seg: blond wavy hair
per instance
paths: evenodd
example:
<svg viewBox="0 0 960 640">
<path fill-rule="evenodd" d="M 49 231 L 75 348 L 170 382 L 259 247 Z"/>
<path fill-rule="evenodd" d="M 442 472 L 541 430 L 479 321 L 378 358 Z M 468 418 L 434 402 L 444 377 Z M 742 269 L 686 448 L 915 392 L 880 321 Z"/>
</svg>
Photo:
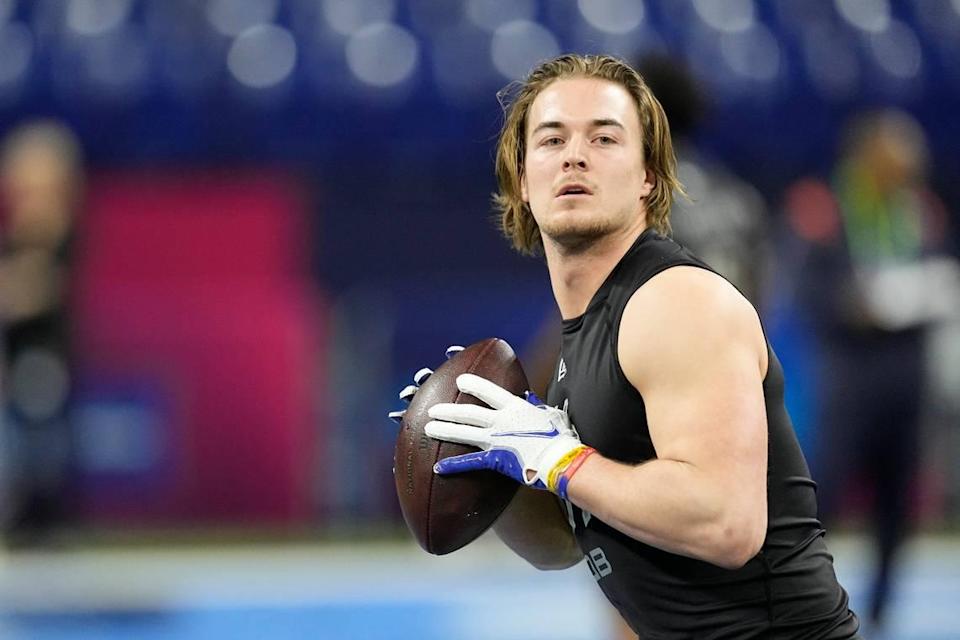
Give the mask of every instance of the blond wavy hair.
<svg viewBox="0 0 960 640">
<path fill-rule="evenodd" d="M 526 149 L 526 130 L 528 113 L 532 104 L 541 91 L 557 80 L 574 77 L 602 79 L 619 84 L 632 96 L 637 107 L 643 140 L 643 150 L 646 166 L 655 176 L 654 186 L 646 201 L 647 225 L 666 235 L 670 232 L 669 216 L 675 192 L 684 193 L 677 175 L 677 164 L 666 116 L 662 107 L 640 75 L 626 63 L 612 56 L 566 54 L 540 64 L 532 70 L 525 80 L 512 83 L 497 94 L 505 116 L 497 144 L 496 169 L 499 191 L 492 196 L 501 230 L 517 251 L 526 254 L 542 253 L 542 238 L 529 206 L 522 198 L 521 185 Z"/>
</svg>

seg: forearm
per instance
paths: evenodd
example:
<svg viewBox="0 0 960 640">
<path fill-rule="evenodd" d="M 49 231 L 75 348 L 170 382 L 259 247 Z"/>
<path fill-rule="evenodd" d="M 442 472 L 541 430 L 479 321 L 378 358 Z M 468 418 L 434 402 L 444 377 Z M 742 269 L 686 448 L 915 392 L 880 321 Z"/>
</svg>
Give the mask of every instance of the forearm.
<svg viewBox="0 0 960 640">
<path fill-rule="evenodd" d="M 565 569 L 576 564 L 582 559 L 582 555 L 557 497 L 548 492 L 521 486 L 513 500 L 493 526 L 494 532 L 508 547 L 538 569 L 545 570 Z"/>
<path fill-rule="evenodd" d="M 568 497 L 573 503 L 609 525 L 642 542 L 673 553 L 695 558 L 728 568 L 739 567 L 756 554 L 765 537 L 766 523 L 765 486 L 761 505 L 746 491 L 735 490 L 691 464 L 674 460 L 656 459 L 640 465 L 625 465 L 595 454 L 587 460 L 568 485 Z"/>
</svg>

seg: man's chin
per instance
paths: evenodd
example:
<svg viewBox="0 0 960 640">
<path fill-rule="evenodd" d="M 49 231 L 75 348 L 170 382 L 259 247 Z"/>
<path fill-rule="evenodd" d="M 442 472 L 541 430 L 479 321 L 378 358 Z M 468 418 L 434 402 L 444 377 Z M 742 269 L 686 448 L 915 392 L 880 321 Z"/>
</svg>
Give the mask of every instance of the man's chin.
<svg viewBox="0 0 960 640">
<path fill-rule="evenodd" d="M 607 226 L 598 224 L 572 224 L 556 225 L 549 228 L 541 228 L 541 232 L 555 244 L 565 249 L 574 251 L 589 246 L 598 240 L 606 236 L 611 231 Z"/>
</svg>

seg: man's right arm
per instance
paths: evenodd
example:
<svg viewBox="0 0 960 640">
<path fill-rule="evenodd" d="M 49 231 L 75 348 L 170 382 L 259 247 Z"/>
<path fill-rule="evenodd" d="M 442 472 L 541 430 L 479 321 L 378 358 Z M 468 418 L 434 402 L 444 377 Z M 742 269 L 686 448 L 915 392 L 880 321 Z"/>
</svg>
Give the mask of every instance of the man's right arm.
<svg viewBox="0 0 960 640">
<path fill-rule="evenodd" d="M 583 557 L 572 531 L 559 498 L 549 492 L 521 486 L 512 501 L 493 526 L 494 532 L 511 549 L 539 570 L 558 570 L 568 568 L 578 563 Z"/>
</svg>

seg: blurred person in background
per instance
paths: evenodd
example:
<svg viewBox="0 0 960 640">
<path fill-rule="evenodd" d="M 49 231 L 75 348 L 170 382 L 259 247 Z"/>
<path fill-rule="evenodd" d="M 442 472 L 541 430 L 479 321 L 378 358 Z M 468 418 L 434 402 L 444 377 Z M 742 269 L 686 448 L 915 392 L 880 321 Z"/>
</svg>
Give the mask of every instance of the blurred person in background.
<svg viewBox="0 0 960 640">
<path fill-rule="evenodd" d="M 958 304 L 956 263 L 943 255 L 948 220 L 942 204 L 926 185 L 928 149 L 923 129 L 913 117 L 899 110 L 885 110 L 855 117 L 846 132 L 846 138 L 830 182 L 803 178 L 788 189 L 785 200 L 786 224 L 802 258 L 794 265 L 798 305 L 814 328 L 821 352 L 818 375 L 820 405 L 814 462 L 822 518 L 828 527 L 841 519 L 847 490 L 861 480 L 873 495 L 869 528 L 876 542 L 876 570 L 871 587 L 867 620 L 877 629 L 883 626 L 897 554 L 909 529 L 913 480 L 918 470 L 925 373 L 925 333 L 932 323 L 951 314 Z"/>
<path fill-rule="evenodd" d="M 672 237 L 685 246 L 737 286 L 748 299 L 757 304 L 762 290 L 761 273 L 767 250 L 767 207 L 758 189 L 736 176 L 719 158 L 711 156 L 695 144 L 693 137 L 709 116 L 709 99 L 703 88 L 681 62 L 670 56 L 652 54 L 641 57 L 637 63 L 637 70 L 659 100 L 668 119 L 678 161 L 678 176 L 689 197 L 675 200 L 671 215 Z"/>
<path fill-rule="evenodd" d="M 81 196 L 83 181 L 81 150 L 75 135 L 64 125 L 55 121 L 33 121 L 17 127 L 6 136 L 0 148 L 0 186 L 2 190 L 3 231 L 0 243 L 0 318 L 4 339 L 5 462 L 9 497 L 6 527 L 12 544 L 29 544 L 37 542 L 67 515 L 64 494 L 69 457 L 68 401 L 70 394 L 69 342 L 66 297 L 72 227 Z"/>
</svg>

